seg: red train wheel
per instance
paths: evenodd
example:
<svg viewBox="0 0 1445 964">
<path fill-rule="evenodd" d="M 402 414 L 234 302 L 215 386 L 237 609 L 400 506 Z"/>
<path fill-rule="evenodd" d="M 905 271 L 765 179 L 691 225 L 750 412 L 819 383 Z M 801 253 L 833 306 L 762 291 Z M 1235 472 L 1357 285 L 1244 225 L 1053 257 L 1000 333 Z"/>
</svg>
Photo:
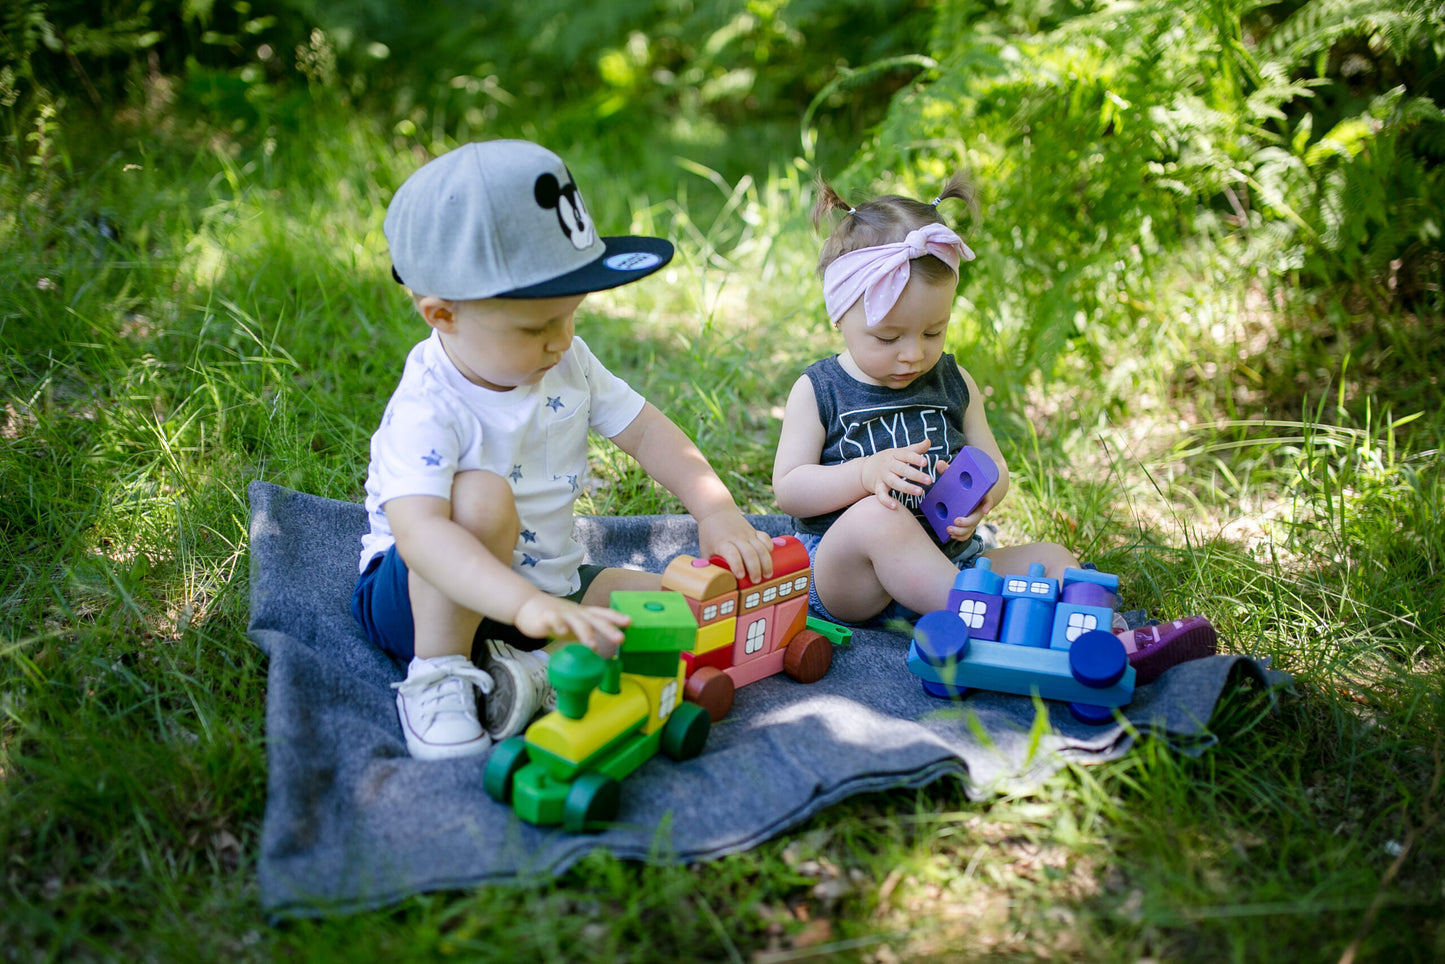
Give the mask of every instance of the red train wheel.
<svg viewBox="0 0 1445 964">
<path fill-rule="evenodd" d="M 789 677 L 801 683 L 813 683 L 821 679 L 830 668 L 833 652 L 833 643 L 822 635 L 812 630 L 803 629 L 788 643 L 784 658 L 784 670 Z"/>
<path fill-rule="evenodd" d="M 731 678 L 724 672 L 714 667 L 705 666 L 697 669 L 685 682 L 684 695 L 686 700 L 697 705 L 707 711 L 712 722 L 717 722 L 724 718 L 730 710 L 734 699 L 735 686 Z"/>
</svg>

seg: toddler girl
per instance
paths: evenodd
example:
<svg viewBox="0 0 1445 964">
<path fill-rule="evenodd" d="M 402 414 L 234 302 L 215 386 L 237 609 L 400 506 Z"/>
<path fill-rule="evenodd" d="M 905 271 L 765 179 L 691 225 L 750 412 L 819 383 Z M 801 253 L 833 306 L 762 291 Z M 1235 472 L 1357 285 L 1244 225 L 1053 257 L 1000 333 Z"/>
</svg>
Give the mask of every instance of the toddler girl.
<svg viewBox="0 0 1445 964">
<path fill-rule="evenodd" d="M 773 476 L 776 504 L 795 519 L 795 528 L 814 562 L 810 603 L 815 615 L 845 624 L 881 623 L 944 608 L 957 573 L 985 555 L 1000 573 L 1026 572 L 1031 562 L 1041 562 L 1052 579 L 1079 562 L 1061 545 L 1042 543 L 986 550 L 976 528 L 1009 491 L 1009 471 L 990 429 L 978 385 L 944 348 L 962 261 L 973 260 L 973 251 L 939 218 L 938 204 L 956 198 L 973 206 L 973 189 L 958 173 L 931 204 L 889 194 L 852 208 L 824 183 L 811 216 L 816 227 L 838 208 L 847 211 L 821 249 L 819 264 L 827 313 L 843 340 L 844 351 L 810 365 L 792 388 L 785 409 Z M 926 488 L 965 443 L 982 449 L 998 466 L 999 479 L 976 510 L 948 526 L 949 541 L 940 544 L 918 508 Z"/>
</svg>

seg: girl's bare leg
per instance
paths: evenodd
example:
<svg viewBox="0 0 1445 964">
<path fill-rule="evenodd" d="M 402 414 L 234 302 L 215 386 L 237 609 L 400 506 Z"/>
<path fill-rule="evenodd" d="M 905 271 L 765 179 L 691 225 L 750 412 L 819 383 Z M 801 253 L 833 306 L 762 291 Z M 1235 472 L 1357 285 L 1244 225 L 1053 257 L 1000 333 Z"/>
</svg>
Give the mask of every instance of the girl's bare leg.
<svg viewBox="0 0 1445 964">
<path fill-rule="evenodd" d="M 850 507 L 825 533 L 815 555 L 814 578 L 819 597 L 826 609 L 837 618 L 851 622 L 865 620 L 878 614 L 892 599 L 921 614 L 944 607 L 958 571 L 910 512 L 904 509 L 889 509 L 871 495 Z"/>
<path fill-rule="evenodd" d="M 889 509 L 872 496 L 853 505 L 828 529 L 815 553 L 814 580 L 822 604 L 834 617 L 851 622 L 862 621 L 877 615 L 893 600 L 920 614 L 947 608 L 947 598 L 959 571 L 909 511 Z M 1043 562 L 1046 576 L 1060 579 L 1065 568 L 1079 566 L 1078 560 L 1064 547 L 1049 542 L 991 550 L 984 554 L 992 560 L 995 573 L 1027 573 L 1030 563 Z"/>
</svg>

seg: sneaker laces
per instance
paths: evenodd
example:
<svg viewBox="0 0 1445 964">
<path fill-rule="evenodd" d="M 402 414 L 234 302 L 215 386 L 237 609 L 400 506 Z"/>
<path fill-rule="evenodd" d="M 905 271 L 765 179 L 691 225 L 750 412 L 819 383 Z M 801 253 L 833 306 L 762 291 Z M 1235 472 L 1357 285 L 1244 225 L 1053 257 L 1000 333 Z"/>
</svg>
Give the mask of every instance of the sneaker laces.
<svg viewBox="0 0 1445 964">
<path fill-rule="evenodd" d="M 449 661 L 439 666 L 431 665 L 419 672 L 410 673 L 405 680 L 390 684 L 401 695 L 414 700 L 417 710 L 435 715 L 446 712 L 468 712 L 465 702 L 471 695 L 468 686 L 475 687 L 485 695 L 493 691 L 494 681 L 490 675 L 463 658 L 454 661 Z"/>
</svg>

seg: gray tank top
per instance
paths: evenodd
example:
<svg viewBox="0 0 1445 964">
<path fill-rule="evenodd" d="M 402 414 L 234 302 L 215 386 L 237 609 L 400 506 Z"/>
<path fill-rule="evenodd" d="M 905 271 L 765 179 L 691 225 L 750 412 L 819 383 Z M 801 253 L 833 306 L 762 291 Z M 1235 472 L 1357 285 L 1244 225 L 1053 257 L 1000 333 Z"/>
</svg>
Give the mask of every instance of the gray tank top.
<svg viewBox="0 0 1445 964">
<path fill-rule="evenodd" d="M 969 391 L 951 353 L 944 352 L 935 366 L 903 390 L 861 383 L 842 368 L 835 355 L 811 364 L 804 372 L 812 384 L 825 437 L 820 460 L 822 465 L 832 465 L 928 439 L 933 443 L 927 453 L 929 474 L 939 459 L 950 460 L 965 443 L 962 418 L 969 404 Z M 821 536 L 844 510 L 795 520 L 796 531 Z M 921 519 L 921 497 L 894 493 L 896 499 Z"/>
</svg>

